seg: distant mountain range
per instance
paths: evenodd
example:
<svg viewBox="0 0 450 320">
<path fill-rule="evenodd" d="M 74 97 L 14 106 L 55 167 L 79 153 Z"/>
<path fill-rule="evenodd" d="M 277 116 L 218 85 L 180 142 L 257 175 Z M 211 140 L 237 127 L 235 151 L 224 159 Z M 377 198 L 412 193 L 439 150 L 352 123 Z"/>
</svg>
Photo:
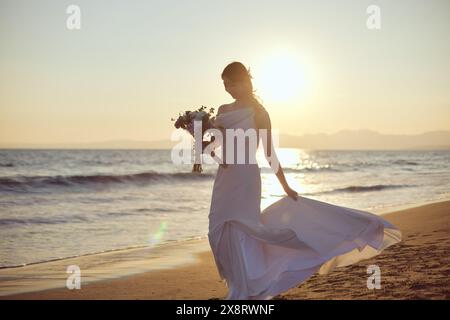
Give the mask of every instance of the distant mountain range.
<svg viewBox="0 0 450 320">
<path fill-rule="evenodd" d="M 280 135 L 280 147 L 297 147 L 307 149 L 355 149 L 378 150 L 417 149 L 421 150 L 442 149 L 450 150 L 450 131 L 432 131 L 419 134 L 383 134 L 370 130 L 343 130 L 333 134 L 307 134 L 300 136 L 284 135 Z"/>
<path fill-rule="evenodd" d="M 450 150 L 450 131 L 432 131 L 419 134 L 382 134 L 375 131 L 362 129 L 364 130 L 343 130 L 333 134 L 307 134 L 298 136 L 281 134 L 279 138 L 279 147 L 293 147 L 306 149 L 365 150 L 396 150 L 400 149 L 435 150 Z M 47 149 L 169 149 L 178 143 L 177 141 L 164 140 L 150 141 L 122 140 L 112 140 L 103 142 L 83 143 L 59 144 L 42 144 L 0 145 L 0 148 L 4 148 L 22 149 L 26 148 Z"/>
</svg>

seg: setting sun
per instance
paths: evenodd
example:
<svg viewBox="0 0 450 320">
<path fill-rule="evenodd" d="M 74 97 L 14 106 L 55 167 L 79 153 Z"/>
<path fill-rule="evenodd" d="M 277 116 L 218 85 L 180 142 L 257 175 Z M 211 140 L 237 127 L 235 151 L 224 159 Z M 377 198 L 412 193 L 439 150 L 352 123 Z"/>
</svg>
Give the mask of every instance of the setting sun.
<svg viewBox="0 0 450 320">
<path fill-rule="evenodd" d="M 268 56 L 264 59 L 261 62 L 255 76 L 255 81 L 257 90 L 265 100 L 269 100 L 273 102 L 287 102 L 299 97 L 300 95 L 304 94 L 307 79 L 306 78 L 305 70 L 300 61 L 294 55 L 287 51 L 281 51 Z"/>
</svg>

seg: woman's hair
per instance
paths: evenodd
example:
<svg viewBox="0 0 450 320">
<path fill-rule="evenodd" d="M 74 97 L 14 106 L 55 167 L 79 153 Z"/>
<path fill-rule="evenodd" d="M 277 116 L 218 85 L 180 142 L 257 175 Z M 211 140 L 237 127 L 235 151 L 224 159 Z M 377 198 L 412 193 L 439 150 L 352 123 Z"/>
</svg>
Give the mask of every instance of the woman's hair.
<svg viewBox="0 0 450 320">
<path fill-rule="evenodd" d="M 247 87 L 250 89 L 248 93 L 250 98 L 255 101 L 254 106 L 256 112 L 261 111 L 265 111 L 264 106 L 260 103 L 259 98 L 255 93 L 256 90 L 253 90 L 253 87 L 251 79 L 253 78 L 250 72 L 250 69 L 248 69 L 240 62 L 235 61 L 227 65 L 223 71 L 221 75 L 222 79 L 225 77 L 229 79 L 233 82 L 242 82 L 247 83 Z"/>
</svg>

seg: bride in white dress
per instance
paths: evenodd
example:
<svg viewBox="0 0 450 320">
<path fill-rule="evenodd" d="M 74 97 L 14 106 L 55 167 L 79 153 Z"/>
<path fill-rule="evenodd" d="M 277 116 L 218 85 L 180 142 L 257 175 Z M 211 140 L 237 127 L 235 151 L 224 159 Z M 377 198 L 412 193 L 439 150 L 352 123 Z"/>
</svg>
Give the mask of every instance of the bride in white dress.
<svg viewBox="0 0 450 320">
<path fill-rule="evenodd" d="M 401 233 L 396 227 L 379 216 L 363 211 L 336 205 L 300 196 L 288 185 L 272 144 L 270 118 L 267 112 L 254 96 L 250 73 L 241 62 L 233 62 L 224 69 L 222 76 L 226 91 L 236 100 L 233 104 L 220 106 L 216 120 L 216 125 L 226 129 L 246 129 L 253 128 L 267 130 L 267 142 L 263 143 L 266 158 L 277 176 L 287 195 L 274 203 L 261 212 L 261 180 L 260 169 L 257 164 L 248 162 L 244 164 L 232 163 L 220 164 L 215 179 L 211 201 L 208 238 L 221 279 L 225 281 L 229 292 L 224 299 L 270 299 L 288 289 L 299 285 L 317 272 L 324 275 L 337 267 L 346 266 L 377 255 L 385 248 L 401 241 Z M 224 142 L 222 148 L 227 146 Z"/>
</svg>

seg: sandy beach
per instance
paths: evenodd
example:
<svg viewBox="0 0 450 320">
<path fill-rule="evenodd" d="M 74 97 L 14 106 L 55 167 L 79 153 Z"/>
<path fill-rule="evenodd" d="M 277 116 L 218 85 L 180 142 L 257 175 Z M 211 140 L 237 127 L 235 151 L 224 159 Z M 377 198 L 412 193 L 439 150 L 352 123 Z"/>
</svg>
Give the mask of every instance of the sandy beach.
<svg viewBox="0 0 450 320">
<path fill-rule="evenodd" d="M 450 299 L 450 201 L 442 201 L 387 213 L 382 216 L 394 224 L 403 232 L 403 242 L 386 249 L 380 256 L 362 261 L 354 265 L 337 269 L 326 275 L 315 275 L 297 287 L 289 290 L 274 299 Z M 139 273 L 114 279 L 94 281 L 83 285 L 80 290 L 70 290 L 66 288 L 60 288 L 3 296 L 0 299 L 222 299 L 226 294 L 226 286 L 219 278 L 212 254 L 208 249 L 207 238 L 190 243 L 203 250 L 192 253 L 196 258 L 181 266 Z M 381 289 L 368 290 L 367 285 L 367 267 L 374 264 L 381 268 Z M 21 272 L 19 267 L 9 271 L 9 277 L 15 272 Z M 68 277 L 63 271 L 62 278 Z M 178 248 L 178 254 L 183 251 Z"/>
<path fill-rule="evenodd" d="M 12 313 L 37 310 L 21 306 L 71 303 L 58 316 L 87 311 L 73 306 L 87 299 L 88 304 L 103 304 L 102 299 L 123 309 L 126 318 L 132 308 L 122 308 L 120 303 L 149 305 L 142 314 L 155 318 L 163 305 L 177 306 L 167 316 L 208 315 L 202 304 L 223 307 L 208 314 L 293 316 L 289 309 L 246 308 L 251 305 L 271 306 L 293 304 L 297 314 L 304 316 L 303 304 L 367 304 L 392 304 L 391 299 L 421 307 L 421 302 L 450 301 L 450 61 L 450 0 L 422 1 L 290 1 L 74 1 L 24 1 L 0 0 L 0 259 L 0 301 L 12 306 Z M 386 315 L 384 307 L 368 308 L 362 313 L 346 310 L 333 315 Z M 314 315 L 332 309 L 314 307 Z"/>
</svg>

